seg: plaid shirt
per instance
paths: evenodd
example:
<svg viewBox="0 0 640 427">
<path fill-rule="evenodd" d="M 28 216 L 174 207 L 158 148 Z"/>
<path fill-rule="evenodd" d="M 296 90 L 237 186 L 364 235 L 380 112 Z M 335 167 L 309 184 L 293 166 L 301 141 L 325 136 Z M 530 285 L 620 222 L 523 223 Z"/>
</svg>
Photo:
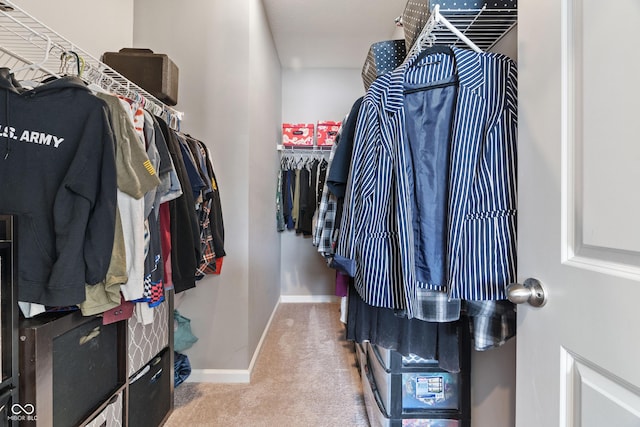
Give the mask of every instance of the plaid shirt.
<svg viewBox="0 0 640 427">
<path fill-rule="evenodd" d="M 498 301 L 465 301 L 467 313 L 471 319 L 470 328 L 474 343 L 475 350 L 482 351 L 491 349 L 502 345 L 516 334 L 516 314 L 515 305 L 509 301 L 504 300 Z"/>
<path fill-rule="evenodd" d="M 206 273 L 216 273 L 216 265 L 215 261 L 216 255 L 213 246 L 213 238 L 210 226 L 210 215 L 212 200 L 208 199 L 202 203 L 200 213 L 200 239 L 202 256 L 199 261 L 199 265 L 196 269 L 196 280 L 202 279 Z"/>
<path fill-rule="evenodd" d="M 335 253 L 334 240 L 334 232 L 336 228 L 335 220 L 337 213 L 337 197 L 327 190 L 327 194 L 323 215 L 319 214 L 318 223 L 314 240 L 317 239 L 317 244 L 313 243 L 318 247 L 318 251 L 325 257 L 331 257 Z M 323 204 L 321 202 L 321 209 L 323 208 Z M 326 199 L 323 196 L 323 201 Z"/>
<path fill-rule="evenodd" d="M 326 258 L 332 257 L 335 252 L 333 243 L 335 239 L 334 234 L 336 226 L 335 220 L 337 213 L 337 197 L 330 192 L 325 181 L 322 191 L 322 197 L 318 211 L 316 227 L 313 236 L 313 245 L 318 247 L 318 251 Z M 329 157 L 329 166 L 327 170 L 328 175 L 334 155 L 340 139 L 340 130 L 332 148 Z"/>
</svg>

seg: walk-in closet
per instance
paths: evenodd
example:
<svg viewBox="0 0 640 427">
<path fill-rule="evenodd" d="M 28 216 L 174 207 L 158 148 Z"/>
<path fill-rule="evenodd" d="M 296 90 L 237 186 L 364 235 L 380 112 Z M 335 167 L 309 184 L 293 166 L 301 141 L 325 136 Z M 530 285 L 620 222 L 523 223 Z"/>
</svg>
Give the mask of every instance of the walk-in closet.
<svg viewBox="0 0 640 427">
<path fill-rule="evenodd" d="M 640 61 L 632 54 L 640 9 L 633 0 L 607 5 L 591 0 L 369 0 L 306 2 L 298 0 L 111 0 L 0 0 L 0 426 L 54 427 L 259 426 L 491 427 L 640 426 L 640 349 L 631 317 L 640 294 L 640 198 L 634 184 L 640 179 L 635 129 Z"/>
</svg>

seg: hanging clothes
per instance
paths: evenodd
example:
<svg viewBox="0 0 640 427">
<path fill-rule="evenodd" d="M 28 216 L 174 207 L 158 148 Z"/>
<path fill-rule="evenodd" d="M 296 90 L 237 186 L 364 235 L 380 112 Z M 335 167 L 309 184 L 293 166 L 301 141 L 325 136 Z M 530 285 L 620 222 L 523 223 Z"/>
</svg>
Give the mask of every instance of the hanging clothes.
<svg viewBox="0 0 640 427">
<path fill-rule="evenodd" d="M 327 176 L 327 187 L 332 193 L 338 197 L 344 197 L 347 185 L 350 166 L 352 161 L 353 147 L 357 120 L 361 105 L 364 97 L 359 97 L 353 104 L 346 118 L 342 121 L 343 125 L 340 131 L 340 142 L 331 161 L 331 166 Z"/>
<path fill-rule="evenodd" d="M 197 265 L 201 255 L 200 240 L 200 234 L 191 184 L 185 166 L 178 139 L 174 131 L 162 120 L 158 119 L 159 125 L 170 152 L 183 192 L 181 196 L 169 202 L 171 233 L 171 268 L 173 285 L 176 293 L 195 287 L 196 271 Z"/>
<path fill-rule="evenodd" d="M 101 86 L 89 85 L 76 77 L 50 78 L 42 82 L 29 82 L 29 88 L 23 88 L 7 68 L 0 70 L 0 93 L 5 99 L 0 110 L 0 145 L 4 159 L 0 164 L 0 211 L 19 214 L 20 258 L 30 268 L 21 272 L 18 279 L 20 307 L 27 318 L 48 311 L 67 311 L 80 309 L 85 316 L 105 313 L 105 322 L 126 318 L 122 313 L 132 313 L 133 306 L 143 324 L 153 322 L 153 308 L 164 301 L 164 291 L 176 283 L 178 291 L 194 286 L 193 279 L 209 273 L 220 273 L 224 251 L 224 232 L 218 187 L 205 144 L 192 138 L 178 143 L 179 136 L 162 121 L 143 109 L 143 98 L 130 99 L 105 93 Z M 200 235 L 208 234 L 209 259 L 200 267 Z M 206 220 L 194 221 L 195 208 L 205 206 L 202 212 Z M 183 226 L 192 233 L 177 233 Z M 40 123 L 37 130 L 32 130 L 35 119 Z M 20 190 L 29 183 L 33 191 Z M 190 190 L 202 185 L 195 196 Z M 185 250 L 193 242 L 192 251 Z"/>
<path fill-rule="evenodd" d="M 369 89 L 359 113 L 353 157 L 337 251 L 333 264 L 352 274 L 358 295 L 371 307 L 391 308 L 425 321 L 446 322 L 458 319 L 461 312 L 469 313 L 475 349 L 484 350 L 499 346 L 515 335 L 515 306 L 506 299 L 506 285 L 515 280 L 516 146 L 517 127 L 516 94 L 517 73 L 515 63 L 505 56 L 437 46 L 416 54 L 393 72 L 379 78 Z M 420 145 L 437 139 L 441 141 L 438 146 Z"/>
<path fill-rule="evenodd" d="M 209 152 L 203 143 L 188 135 L 184 135 L 183 142 L 193 158 L 199 176 L 204 186 L 200 189 L 196 209 L 199 218 L 201 249 L 201 258 L 195 275 L 199 280 L 206 274 L 219 274 L 223 257 L 227 254 L 224 250 L 224 230 L 222 221 L 221 206 L 218 186 Z"/>
<path fill-rule="evenodd" d="M 281 169 L 277 172 L 276 195 L 276 228 L 278 232 L 283 232 L 286 228 L 286 223 L 284 213 L 284 200 L 283 196 L 284 188 L 284 176 L 285 172 Z"/>
<path fill-rule="evenodd" d="M 312 236 L 314 232 L 314 225 L 316 221 L 316 213 L 322 194 L 326 172 L 327 164 L 325 156 L 328 151 L 318 150 L 292 149 L 293 151 L 283 152 L 281 156 L 281 166 L 277 178 L 276 203 L 276 227 L 278 231 L 293 230 L 304 236 Z"/>
<path fill-rule="evenodd" d="M 473 52 L 452 47 L 452 55 L 438 51 L 430 55 L 428 51 L 374 82 L 363 102 L 358 120 L 352 167 L 352 178 L 348 189 L 338 253 L 351 268 L 358 292 L 370 305 L 406 310 L 409 316 L 414 317 L 418 288 L 446 290 L 451 298 L 475 300 L 506 298 L 506 285 L 515 279 L 515 176 L 516 78 L 515 63 L 503 55 Z M 405 84 L 414 85 L 410 90 L 449 78 L 454 71 L 457 75 L 458 87 L 453 124 L 449 178 L 446 283 L 420 282 L 416 276 L 411 177 L 406 134 Z"/>
<path fill-rule="evenodd" d="M 82 81 L 74 77 L 66 77 L 49 82 L 31 90 L 25 90 L 15 85 L 8 69 L 0 69 L 0 118 L 2 125 L 0 144 L 0 212 L 20 214 L 18 229 L 20 240 L 18 256 L 23 266 L 18 275 L 18 297 L 20 301 L 37 303 L 52 306 L 65 306 L 85 301 L 85 283 L 95 284 L 104 280 L 108 270 L 114 241 L 116 202 L 116 173 L 113 137 L 105 103 L 94 96 Z"/>
<path fill-rule="evenodd" d="M 141 199 L 147 191 L 153 190 L 159 183 L 158 178 L 145 166 L 148 161 L 148 157 L 141 144 L 136 143 L 137 136 L 130 120 L 129 112 L 117 97 L 102 93 L 96 93 L 97 97 L 105 101 L 110 113 L 110 121 L 113 131 L 115 144 L 117 181 L 118 191 L 133 199 Z M 86 285 L 86 298 L 79 306 L 85 316 L 104 312 L 121 304 L 120 290 L 127 282 L 129 276 L 127 260 L 127 240 L 124 236 L 121 217 L 121 211 L 124 207 L 119 205 L 116 214 L 116 231 L 109 269 L 106 280 L 102 283 L 95 285 Z"/>
<path fill-rule="evenodd" d="M 143 301 L 145 292 L 145 261 L 148 244 L 148 226 L 147 219 L 149 207 L 145 200 L 145 194 L 154 190 L 159 185 L 160 181 L 147 153 L 142 126 L 142 123 L 136 122 L 139 108 L 129 100 L 119 98 L 120 102 L 127 114 L 127 123 L 123 125 L 128 131 L 127 148 L 139 159 L 136 163 L 141 161 L 148 175 L 148 185 L 141 189 L 140 193 L 133 197 L 121 191 L 118 191 L 118 207 L 122 220 L 125 239 L 125 249 L 127 264 L 127 282 L 120 287 L 126 301 Z M 141 111 L 138 117 L 143 117 Z"/>
<path fill-rule="evenodd" d="M 454 322 L 429 322 L 413 318 L 408 318 L 400 315 L 392 309 L 371 306 L 363 301 L 353 286 L 349 287 L 346 339 L 362 343 L 366 341 L 372 344 L 397 351 L 405 356 L 415 355 L 428 360 L 437 360 L 440 368 L 450 372 L 460 372 L 459 338 L 457 326 Z"/>
<path fill-rule="evenodd" d="M 316 179 L 313 173 L 317 174 L 317 161 L 314 160 L 306 164 L 303 168 L 299 169 L 299 178 L 298 182 L 299 190 L 298 215 L 298 220 L 296 224 L 296 233 L 306 235 L 310 235 L 312 226 L 312 218 L 315 211 L 315 203 L 316 191 L 315 187 L 316 183 Z"/>
<path fill-rule="evenodd" d="M 317 247 L 319 252 L 328 260 L 333 256 L 334 250 L 333 243 L 334 231 L 336 227 L 337 197 L 334 193 L 329 191 L 326 179 L 322 192 L 322 196 L 318 210 L 317 221 L 317 225 L 314 232 L 313 245 Z M 341 135 L 339 131 L 331 151 L 329 158 L 329 164 L 333 166 L 333 161 L 334 155 L 341 143 Z M 329 167 L 329 173 L 331 172 L 331 167 Z"/>
<path fill-rule="evenodd" d="M 337 265 L 332 261 L 338 236 L 340 222 L 342 215 L 342 206 L 351 163 L 352 150 L 358 114 L 363 97 L 356 100 L 347 116 L 343 121 L 331 151 L 325 184 L 319 209 L 317 227 L 315 231 L 313 244 L 318 247 L 318 250 L 336 269 Z"/>
</svg>

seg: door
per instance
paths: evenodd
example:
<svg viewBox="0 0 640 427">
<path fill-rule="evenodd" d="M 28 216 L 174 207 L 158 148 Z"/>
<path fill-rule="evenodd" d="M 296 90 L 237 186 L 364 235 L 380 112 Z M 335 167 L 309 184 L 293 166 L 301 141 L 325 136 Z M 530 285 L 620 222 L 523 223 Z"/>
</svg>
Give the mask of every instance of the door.
<svg viewBox="0 0 640 427">
<path fill-rule="evenodd" d="M 519 81 L 519 255 L 518 274 L 520 282 L 530 277 L 537 278 L 546 287 L 548 302 L 540 309 L 523 303 L 518 308 L 516 426 L 521 427 L 581 426 L 586 427 L 640 427 L 640 245 L 640 58 L 638 54 L 640 14 L 640 0 L 620 0 L 605 2 L 594 0 L 539 0 L 519 2 L 518 47 Z"/>
</svg>

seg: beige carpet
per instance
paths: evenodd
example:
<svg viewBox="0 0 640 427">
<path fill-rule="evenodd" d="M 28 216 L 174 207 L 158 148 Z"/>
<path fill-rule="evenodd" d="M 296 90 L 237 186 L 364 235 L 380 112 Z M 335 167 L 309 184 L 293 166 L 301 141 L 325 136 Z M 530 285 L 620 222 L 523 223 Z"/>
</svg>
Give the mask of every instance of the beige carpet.
<svg viewBox="0 0 640 427">
<path fill-rule="evenodd" d="M 184 383 L 175 389 L 175 409 L 165 426 L 170 427 L 238 426 L 265 427 L 333 427 L 368 426 L 359 374 L 355 364 L 353 344 L 344 340 L 344 327 L 339 320 L 339 304 L 287 304 L 279 305 L 254 368 L 251 384 L 224 384 Z"/>
</svg>

